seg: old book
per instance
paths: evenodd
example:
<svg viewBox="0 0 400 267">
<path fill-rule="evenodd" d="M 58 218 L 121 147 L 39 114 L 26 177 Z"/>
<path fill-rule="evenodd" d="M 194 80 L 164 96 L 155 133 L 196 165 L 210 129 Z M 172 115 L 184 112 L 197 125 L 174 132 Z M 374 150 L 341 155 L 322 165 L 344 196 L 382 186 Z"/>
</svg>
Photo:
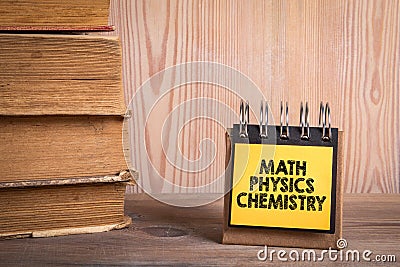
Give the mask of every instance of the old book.
<svg viewBox="0 0 400 267">
<path fill-rule="evenodd" d="M 84 35 L 5 34 L 0 34 L 0 115 L 120 115 L 125 113 L 125 107 L 122 83 L 121 47 L 117 37 Z"/>
<path fill-rule="evenodd" d="M 0 170 L 0 182 L 54 179 L 65 177 L 70 178 L 74 177 L 108 175 L 117 173 L 127 168 L 125 160 L 122 136 L 123 116 L 0 116 Z"/>
<path fill-rule="evenodd" d="M 2 0 L 0 3 L 0 30 L 31 29 L 41 30 L 52 29 L 62 29 L 79 30 L 84 28 L 89 29 L 105 29 L 108 24 L 109 8 L 110 0 L 69 0 L 65 1 L 55 0 Z"/>
<path fill-rule="evenodd" d="M 101 232 L 124 227 L 130 224 L 131 219 L 124 215 L 124 201 L 125 187 L 131 180 L 130 172 L 124 171 L 117 175 L 100 177 L 82 177 L 78 179 L 64 178 L 66 179 L 0 183 L 0 227 L 0 237 L 41 237 L 85 233 Z"/>
</svg>

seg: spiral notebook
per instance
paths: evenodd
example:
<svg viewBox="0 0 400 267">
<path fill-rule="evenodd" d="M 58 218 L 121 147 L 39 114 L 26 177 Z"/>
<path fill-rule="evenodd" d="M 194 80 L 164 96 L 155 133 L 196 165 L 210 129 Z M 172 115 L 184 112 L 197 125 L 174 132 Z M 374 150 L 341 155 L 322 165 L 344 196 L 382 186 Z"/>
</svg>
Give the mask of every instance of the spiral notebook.
<svg viewBox="0 0 400 267">
<path fill-rule="evenodd" d="M 234 124 L 227 137 L 227 165 L 226 186 L 229 191 L 225 198 L 225 220 L 223 238 L 223 243 L 316 248 L 336 248 L 336 241 L 341 238 L 342 208 L 342 190 L 341 186 L 342 152 L 341 147 L 342 133 L 336 128 L 331 128 L 331 114 L 329 104 L 323 105 L 321 102 L 319 113 L 319 127 L 310 127 L 308 103 L 301 104 L 299 126 L 289 126 L 288 105 L 281 104 L 280 125 L 268 125 L 268 103 L 261 103 L 259 124 L 249 124 L 249 104 L 242 102 L 240 108 L 240 124 Z"/>
</svg>

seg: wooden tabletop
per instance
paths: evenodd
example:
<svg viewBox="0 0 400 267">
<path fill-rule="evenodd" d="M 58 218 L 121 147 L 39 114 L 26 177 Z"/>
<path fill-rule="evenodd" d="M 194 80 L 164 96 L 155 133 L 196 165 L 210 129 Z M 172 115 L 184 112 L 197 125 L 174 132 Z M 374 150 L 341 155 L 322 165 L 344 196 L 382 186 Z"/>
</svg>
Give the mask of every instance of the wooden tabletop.
<svg viewBox="0 0 400 267">
<path fill-rule="evenodd" d="M 34 238 L 7 240 L 0 240 L 0 265 L 10 266 L 17 265 L 35 266 L 52 265 L 176 265 L 182 266 L 193 265 L 213 265 L 218 266 L 247 265 L 275 265 L 280 262 L 277 258 L 259 261 L 256 254 L 265 247 L 257 246 L 221 245 L 223 202 L 219 200 L 205 206 L 194 208 L 182 208 L 169 206 L 161 203 L 143 194 L 127 195 L 126 208 L 126 213 L 131 216 L 134 222 L 129 228 L 102 233 L 45 238 Z M 347 241 L 348 245 L 345 250 L 359 250 L 361 256 L 364 250 L 371 250 L 370 259 L 374 260 L 376 255 L 382 255 L 389 259 L 391 255 L 395 255 L 397 263 L 387 263 L 368 262 L 368 267 L 377 264 L 381 266 L 396 266 L 400 260 L 400 195 L 368 194 L 353 194 L 344 196 L 344 217 L 343 236 Z M 308 266 L 312 265 L 325 266 L 339 263 L 346 266 L 354 266 L 353 262 L 340 261 L 332 262 L 327 256 L 323 262 L 283 262 L 284 266 L 291 265 Z M 267 248 L 276 250 L 283 249 L 289 254 L 291 248 Z M 366 265 L 362 258 L 359 264 Z M 204 194 L 205 199 L 212 196 Z M 315 250 L 319 255 L 321 251 Z M 300 255 L 303 250 L 299 249 Z"/>
</svg>

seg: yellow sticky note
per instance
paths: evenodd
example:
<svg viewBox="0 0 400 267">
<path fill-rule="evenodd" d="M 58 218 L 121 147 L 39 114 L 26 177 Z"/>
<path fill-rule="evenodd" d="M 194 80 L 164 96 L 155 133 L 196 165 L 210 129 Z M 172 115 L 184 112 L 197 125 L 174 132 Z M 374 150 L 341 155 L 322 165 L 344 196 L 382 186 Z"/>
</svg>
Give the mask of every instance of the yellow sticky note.
<svg viewBox="0 0 400 267">
<path fill-rule="evenodd" d="M 320 230 L 329 231 L 331 227 L 331 217 L 332 167 L 333 147 L 311 146 L 281 145 L 249 144 L 236 143 L 234 153 L 233 184 L 231 197 L 230 226 L 254 226 Z"/>
</svg>

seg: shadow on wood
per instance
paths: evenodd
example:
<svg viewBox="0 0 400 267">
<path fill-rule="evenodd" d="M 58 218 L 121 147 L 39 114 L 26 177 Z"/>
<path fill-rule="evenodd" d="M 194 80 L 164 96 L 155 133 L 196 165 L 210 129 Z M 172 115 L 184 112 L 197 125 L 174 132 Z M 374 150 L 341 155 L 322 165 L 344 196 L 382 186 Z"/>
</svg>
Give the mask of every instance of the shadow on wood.
<svg viewBox="0 0 400 267">
<path fill-rule="evenodd" d="M 171 206 L 167 204 L 152 200 L 150 197 L 144 195 L 139 198 L 143 201 L 127 201 L 126 210 L 135 212 L 128 212 L 128 215 L 134 220 L 133 227 L 128 228 L 129 231 L 138 230 L 143 232 L 150 236 L 166 238 L 173 237 L 183 237 L 187 235 L 203 238 L 216 243 L 221 243 L 222 239 L 222 218 L 223 210 L 221 206 L 217 205 L 218 201 L 205 206 L 197 207 L 179 207 Z M 215 199 L 215 194 L 204 194 L 202 198 L 211 200 Z M 192 196 L 188 195 L 188 202 L 190 202 L 190 198 L 199 197 L 199 195 Z M 210 218 L 214 218 L 210 225 Z M 128 195 L 128 199 L 133 196 Z M 134 199 L 137 200 L 137 195 Z"/>
</svg>

